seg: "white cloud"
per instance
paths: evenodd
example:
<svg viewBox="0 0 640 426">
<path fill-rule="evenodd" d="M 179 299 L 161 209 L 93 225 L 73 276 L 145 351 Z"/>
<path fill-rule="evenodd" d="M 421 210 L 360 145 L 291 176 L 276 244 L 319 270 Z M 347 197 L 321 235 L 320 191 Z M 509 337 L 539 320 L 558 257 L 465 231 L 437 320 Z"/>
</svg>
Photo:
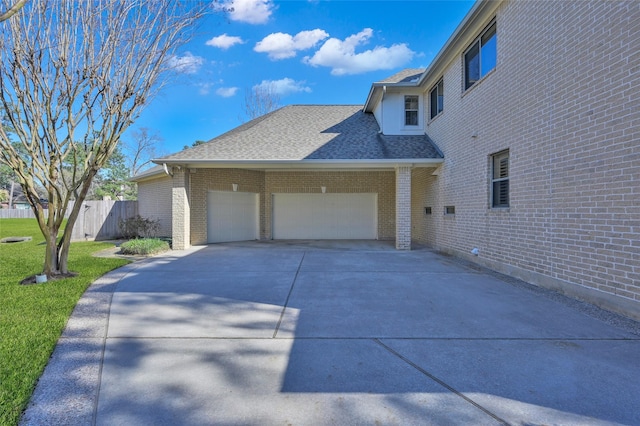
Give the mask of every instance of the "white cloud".
<svg viewBox="0 0 640 426">
<path fill-rule="evenodd" d="M 205 95 L 209 94 L 210 90 L 213 85 L 212 83 L 200 83 L 202 84 L 198 84 L 199 90 L 198 90 L 200 95 Z"/>
<path fill-rule="evenodd" d="M 222 97 L 229 98 L 227 97 L 232 97 L 237 93 L 238 89 L 237 87 L 222 87 L 216 90 L 216 94 Z"/>
<path fill-rule="evenodd" d="M 235 36 L 229 36 L 225 33 L 221 35 L 214 37 L 206 42 L 205 44 L 209 46 L 217 47 L 225 50 L 237 44 L 241 44 L 245 42 L 239 37 Z"/>
<path fill-rule="evenodd" d="M 284 33 L 279 32 L 270 34 L 254 46 L 254 51 L 263 53 L 267 53 L 271 60 L 277 60 L 289 58 L 296 56 L 296 52 L 300 50 L 305 50 L 314 47 L 318 42 L 327 38 L 329 34 L 323 30 L 318 29 L 307 31 L 302 31 L 294 36 Z"/>
<path fill-rule="evenodd" d="M 313 90 L 305 85 L 306 81 L 296 81 L 290 78 L 285 78 L 278 80 L 264 80 L 259 84 L 253 87 L 255 89 L 257 88 L 272 92 L 277 95 L 284 96 L 294 93 L 298 93 L 302 92 L 309 93 Z"/>
<path fill-rule="evenodd" d="M 397 68 L 409 62 L 416 54 L 405 44 L 395 44 L 390 47 L 377 46 L 372 49 L 359 53 L 354 52 L 357 46 L 367 43 L 374 31 L 370 28 L 365 28 L 364 30 L 347 38 L 343 41 L 335 38 L 328 39 L 314 55 L 305 57 L 303 61 L 310 65 L 332 67 L 331 74 L 335 75 L 358 74 L 376 70 Z"/>
<path fill-rule="evenodd" d="M 170 67 L 176 71 L 182 73 L 189 74 L 193 74 L 197 73 L 200 67 L 205 61 L 203 57 L 196 56 L 189 52 L 187 52 L 182 56 L 178 56 L 174 55 L 169 58 L 168 62 Z"/>
<path fill-rule="evenodd" d="M 219 5 L 219 9 L 229 10 L 229 18 L 234 21 L 238 21 L 253 24 L 261 24 L 267 22 L 275 7 L 272 0 L 226 0 Z"/>
</svg>

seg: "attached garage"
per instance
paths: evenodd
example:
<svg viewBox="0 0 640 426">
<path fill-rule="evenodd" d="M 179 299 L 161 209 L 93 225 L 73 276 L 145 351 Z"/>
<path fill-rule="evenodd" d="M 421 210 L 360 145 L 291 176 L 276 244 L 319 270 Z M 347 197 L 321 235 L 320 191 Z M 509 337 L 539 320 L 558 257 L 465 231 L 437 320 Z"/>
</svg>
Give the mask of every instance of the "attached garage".
<svg viewBox="0 0 640 426">
<path fill-rule="evenodd" d="M 240 241 L 253 240 L 259 239 L 259 195 L 255 193 L 239 192 L 213 191 L 208 191 L 207 196 L 207 241 L 210 243 Z"/>
<path fill-rule="evenodd" d="M 377 193 L 332 193 L 330 194 L 273 194 L 273 225 L 272 230 L 274 239 L 377 239 Z"/>
</svg>

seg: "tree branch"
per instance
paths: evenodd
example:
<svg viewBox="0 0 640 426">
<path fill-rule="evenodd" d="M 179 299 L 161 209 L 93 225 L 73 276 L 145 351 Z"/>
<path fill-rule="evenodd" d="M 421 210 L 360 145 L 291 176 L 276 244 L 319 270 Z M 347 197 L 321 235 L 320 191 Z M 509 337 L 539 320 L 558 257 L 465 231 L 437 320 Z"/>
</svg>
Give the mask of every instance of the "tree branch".
<svg viewBox="0 0 640 426">
<path fill-rule="evenodd" d="M 0 15 L 0 22 L 4 21 L 10 18 L 18 12 L 25 4 L 27 0 L 18 0 L 16 3 L 5 12 L 1 14 Z"/>
</svg>

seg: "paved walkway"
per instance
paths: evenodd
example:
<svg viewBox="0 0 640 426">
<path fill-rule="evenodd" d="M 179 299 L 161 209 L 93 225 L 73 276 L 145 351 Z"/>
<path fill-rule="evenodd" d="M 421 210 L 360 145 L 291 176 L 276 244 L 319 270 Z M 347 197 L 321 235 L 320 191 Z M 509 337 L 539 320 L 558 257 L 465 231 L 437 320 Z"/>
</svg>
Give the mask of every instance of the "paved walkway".
<svg viewBox="0 0 640 426">
<path fill-rule="evenodd" d="M 253 243 L 212 245 L 181 252 L 172 252 L 125 266 L 102 277 L 84 295 L 73 314 L 23 418 L 23 425 L 188 425 L 531 424 L 640 424 L 640 327 L 632 321 L 425 250 L 400 252 L 383 243 L 320 245 L 305 242 L 272 244 Z"/>
</svg>

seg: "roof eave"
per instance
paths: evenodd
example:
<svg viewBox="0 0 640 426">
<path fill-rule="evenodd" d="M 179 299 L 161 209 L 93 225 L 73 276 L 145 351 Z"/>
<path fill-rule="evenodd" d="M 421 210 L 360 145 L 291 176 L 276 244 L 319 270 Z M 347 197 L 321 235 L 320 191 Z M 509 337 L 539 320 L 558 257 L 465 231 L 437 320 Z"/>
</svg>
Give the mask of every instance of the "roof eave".
<svg viewBox="0 0 640 426">
<path fill-rule="evenodd" d="M 362 110 L 366 113 L 372 113 L 375 108 L 375 106 L 379 100 L 381 91 L 383 90 L 384 84 L 377 83 L 373 83 L 372 85 L 366 101 Z"/>
<path fill-rule="evenodd" d="M 209 160 L 193 159 L 171 160 L 163 160 L 159 163 L 165 163 L 169 166 L 191 168 L 195 169 L 200 168 L 240 168 L 263 169 L 358 169 L 385 168 L 392 168 L 401 166 L 422 167 L 436 167 L 444 161 L 442 158 L 409 158 L 405 159 L 332 159 L 328 160 L 324 159 L 320 160 L 313 159 L 293 160 L 289 159 L 283 160 L 254 160 L 250 159 L 244 160 Z"/>
<path fill-rule="evenodd" d="M 401 87 L 403 88 L 420 87 L 420 82 L 424 73 L 422 73 L 419 81 L 413 82 L 382 83 L 373 83 L 363 109 L 364 112 L 371 113 L 375 108 L 380 99 L 382 91 L 389 87 Z"/>
</svg>

